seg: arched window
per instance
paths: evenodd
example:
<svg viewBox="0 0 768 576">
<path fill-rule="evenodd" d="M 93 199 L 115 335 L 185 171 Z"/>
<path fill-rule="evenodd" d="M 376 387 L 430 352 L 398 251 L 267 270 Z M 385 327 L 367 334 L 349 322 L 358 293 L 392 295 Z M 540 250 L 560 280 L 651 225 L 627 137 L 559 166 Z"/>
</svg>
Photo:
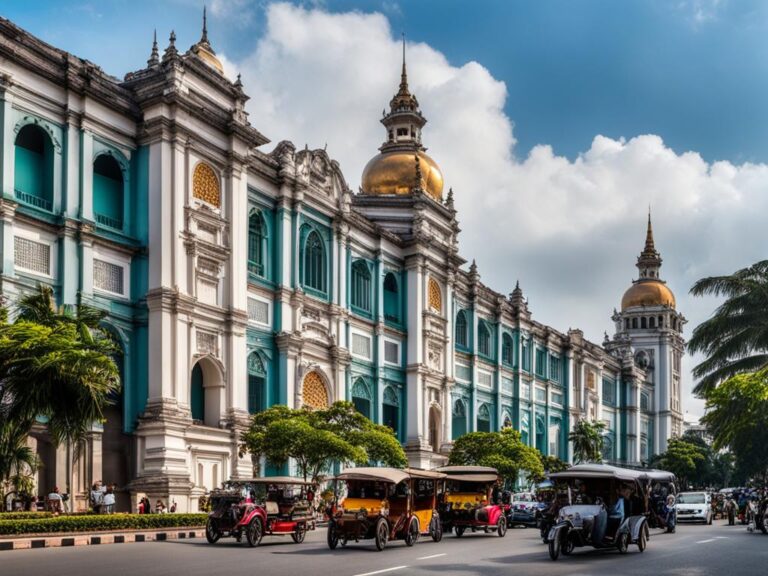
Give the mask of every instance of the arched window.
<svg viewBox="0 0 768 576">
<path fill-rule="evenodd" d="M 637 330 L 638 326 L 637 318 L 632 318 L 632 328 Z"/>
<path fill-rule="evenodd" d="M 455 328 L 456 336 L 456 345 L 466 348 L 468 345 L 468 328 L 467 324 L 466 315 L 464 311 L 460 310 L 456 317 L 456 324 Z"/>
<path fill-rule="evenodd" d="M 435 406 L 431 406 L 429 413 L 429 433 L 430 445 L 433 452 L 439 452 L 440 444 L 440 424 L 441 420 L 439 411 Z"/>
<path fill-rule="evenodd" d="M 630 326 L 630 321 L 627 317 L 625 320 L 625 329 L 628 330 L 629 330 Z"/>
<path fill-rule="evenodd" d="M 203 383 L 203 371 L 198 362 L 192 370 L 191 381 L 190 406 L 192 419 L 197 422 L 202 423 L 205 419 L 205 397 Z"/>
<path fill-rule="evenodd" d="M 14 155 L 14 186 L 16 198 L 25 203 L 47 211 L 52 210 L 53 190 L 53 147 L 49 136 L 41 127 L 31 124 L 27 124 L 21 128 L 15 140 Z"/>
<path fill-rule="evenodd" d="M 608 433 L 603 438 L 603 443 L 602 456 L 603 460 L 611 462 L 615 459 L 614 450 L 614 443 L 612 434 Z"/>
<path fill-rule="evenodd" d="M 536 448 L 544 454 L 546 449 L 545 443 L 545 439 L 546 433 L 544 420 L 540 415 L 536 419 L 535 440 Z"/>
<path fill-rule="evenodd" d="M 647 319 L 646 317 L 642 317 L 641 320 L 641 329 L 647 329 Z"/>
<path fill-rule="evenodd" d="M 315 409 L 323 409 L 329 406 L 328 390 L 322 377 L 317 371 L 311 371 L 304 378 L 302 389 L 302 401 L 304 406 Z"/>
<path fill-rule="evenodd" d="M 193 175 L 193 196 L 217 208 L 221 207 L 221 197 L 219 180 L 214 170 L 207 164 L 200 162 L 195 168 Z"/>
<path fill-rule="evenodd" d="M 391 386 L 387 386 L 384 390 L 383 397 L 383 424 L 391 428 L 397 437 L 399 437 L 399 422 L 400 418 L 399 411 L 399 399 L 397 393 L 393 390 Z"/>
<path fill-rule="evenodd" d="M 640 407 L 642 411 L 649 411 L 650 408 L 649 397 L 646 393 L 641 393 L 640 398 Z"/>
<path fill-rule="evenodd" d="M 93 212 L 95 221 L 99 224 L 116 229 L 122 229 L 124 218 L 124 190 L 123 173 L 120 165 L 115 158 L 108 154 L 101 154 L 95 159 L 93 167 Z"/>
<path fill-rule="evenodd" d="M 429 308 L 433 311 L 439 313 L 442 311 L 442 295 L 441 290 L 437 282 L 434 278 L 430 278 L 428 284 L 428 290 Z"/>
<path fill-rule="evenodd" d="M 393 322 L 400 322 L 400 307 L 398 283 L 394 273 L 388 272 L 385 277 L 383 286 L 384 290 L 384 314 L 385 320 Z"/>
<path fill-rule="evenodd" d="M 248 268 L 249 272 L 258 276 L 262 277 L 266 276 L 267 237 L 267 227 L 262 214 L 259 210 L 254 210 L 249 217 L 248 226 Z"/>
<path fill-rule="evenodd" d="M 553 456 L 560 457 L 560 439 L 561 427 L 559 419 L 553 419 L 550 421 L 549 436 L 549 455 Z"/>
<path fill-rule="evenodd" d="M 514 365 L 513 364 L 514 352 L 514 346 L 512 337 L 508 334 L 504 333 L 502 337 L 502 362 L 510 366 Z"/>
<path fill-rule="evenodd" d="M 354 383 L 351 391 L 352 401 L 357 411 L 367 418 L 371 419 L 371 395 L 370 390 L 363 378 L 357 378 Z"/>
<path fill-rule="evenodd" d="M 530 372 L 531 356 L 530 348 L 531 349 L 529 340 L 524 338 L 522 341 L 521 347 L 522 369 L 527 372 Z"/>
<path fill-rule="evenodd" d="M 454 402 L 452 410 L 452 439 L 455 440 L 467 433 L 467 419 L 466 406 L 463 400 L 457 398 Z"/>
<path fill-rule="evenodd" d="M 367 263 L 363 260 L 357 260 L 353 262 L 351 269 L 351 306 L 365 312 L 371 312 L 371 274 Z"/>
<path fill-rule="evenodd" d="M 478 410 L 477 417 L 477 431 L 482 432 L 491 432 L 491 417 L 489 408 L 487 404 L 481 404 Z"/>
<path fill-rule="evenodd" d="M 257 353 L 251 353 L 248 357 L 248 411 L 252 414 L 262 411 L 266 409 L 266 400 L 265 396 L 266 386 L 266 371 L 263 362 Z"/>
<path fill-rule="evenodd" d="M 478 327 L 478 350 L 480 354 L 487 356 L 491 356 L 491 336 L 490 331 L 487 326 L 485 322 L 481 321 Z"/>
<path fill-rule="evenodd" d="M 521 426 L 520 424 L 521 439 L 522 443 L 529 446 L 530 436 L 530 418 L 528 412 L 524 412 L 521 417 Z"/>
<path fill-rule="evenodd" d="M 664 326 L 664 317 L 660 315 L 658 318 L 658 326 L 659 328 L 663 328 Z"/>
<path fill-rule="evenodd" d="M 649 328 L 653 329 L 656 327 L 655 322 L 656 322 L 655 317 L 650 317 L 649 320 Z"/>
<path fill-rule="evenodd" d="M 327 289 L 325 249 L 320 235 L 316 231 L 312 231 L 306 236 L 303 253 L 303 282 L 304 286 L 315 290 L 319 292 L 325 293 Z"/>
</svg>

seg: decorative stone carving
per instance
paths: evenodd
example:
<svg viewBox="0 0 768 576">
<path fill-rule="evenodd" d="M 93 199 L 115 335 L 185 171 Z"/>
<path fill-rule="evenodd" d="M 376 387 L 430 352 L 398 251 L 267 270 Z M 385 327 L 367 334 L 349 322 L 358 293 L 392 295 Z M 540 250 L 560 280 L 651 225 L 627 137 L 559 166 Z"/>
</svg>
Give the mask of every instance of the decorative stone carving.
<svg viewBox="0 0 768 576">
<path fill-rule="evenodd" d="M 208 164 L 201 162 L 195 168 L 193 175 L 193 196 L 217 208 L 221 207 L 221 197 L 219 180 L 214 171 Z"/>
</svg>

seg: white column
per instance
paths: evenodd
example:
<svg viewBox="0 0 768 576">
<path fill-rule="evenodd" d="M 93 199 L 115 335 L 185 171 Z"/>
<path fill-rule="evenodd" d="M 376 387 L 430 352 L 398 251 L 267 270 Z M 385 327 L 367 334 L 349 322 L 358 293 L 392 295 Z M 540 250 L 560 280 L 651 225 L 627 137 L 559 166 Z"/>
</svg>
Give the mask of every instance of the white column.
<svg viewBox="0 0 768 576">
<path fill-rule="evenodd" d="M 81 137 L 81 147 L 82 151 L 81 166 L 82 179 L 80 181 L 80 213 L 84 220 L 94 221 L 93 204 L 93 137 L 90 132 L 84 131 Z"/>
<path fill-rule="evenodd" d="M 424 274 L 422 258 L 420 256 L 409 261 L 407 265 L 407 299 L 408 303 L 407 330 L 409 335 L 407 349 L 407 393 L 406 437 L 408 442 L 420 445 L 424 437 L 424 430 L 420 416 L 424 411 L 423 397 L 422 392 L 423 384 L 419 369 L 423 362 L 423 328 L 422 313 L 425 301 L 424 292 Z"/>
</svg>

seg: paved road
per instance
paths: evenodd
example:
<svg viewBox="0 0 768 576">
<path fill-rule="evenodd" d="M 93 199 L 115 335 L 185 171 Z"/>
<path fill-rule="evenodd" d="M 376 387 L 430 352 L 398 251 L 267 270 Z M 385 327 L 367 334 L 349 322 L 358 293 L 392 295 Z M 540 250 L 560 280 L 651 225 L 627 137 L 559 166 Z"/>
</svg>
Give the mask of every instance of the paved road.
<svg viewBox="0 0 768 576">
<path fill-rule="evenodd" d="M 670 535 L 653 531 L 646 551 L 641 554 L 634 545 L 625 557 L 614 551 L 579 550 L 571 557 L 552 562 L 535 529 L 513 529 L 502 540 L 494 535 L 468 534 L 459 540 L 452 535 L 435 544 L 427 537 L 409 549 L 401 542 L 392 543 L 382 552 L 377 552 L 372 542 L 350 543 L 346 549 L 328 550 L 323 529 L 310 534 L 304 544 L 297 545 L 287 538 L 265 538 L 259 548 L 251 549 L 232 540 L 223 540 L 212 546 L 201 540 L 191 540 L 0 552 L 0 573 L 4 576 L 94 576 L 104 574 L 111 576 L 156 576 L 167 575 L 198 576 L 278 576 L 356 576 L 382 574 L 394 576 L 431 575 L 560 575 L 576 576 L 597 574 L 601 576 L 632 575 L 718 576 L 763 575 L 768 573 L 768 535 L 748 533 L 743 526 L 731 527 L 717 521 L 713 526 L 681 526 L 676 534 Z"/>
</svg>

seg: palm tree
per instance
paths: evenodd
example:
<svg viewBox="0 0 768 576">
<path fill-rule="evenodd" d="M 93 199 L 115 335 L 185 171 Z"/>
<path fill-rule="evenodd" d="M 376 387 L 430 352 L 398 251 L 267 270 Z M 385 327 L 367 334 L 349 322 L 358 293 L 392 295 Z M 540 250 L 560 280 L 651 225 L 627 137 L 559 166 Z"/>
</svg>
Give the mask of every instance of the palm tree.
<svg viewBox="0 0 768 576">
<path fill-rule="evenodd" d="M 590 462 L 602 462 L 603 438 L 603 432 L 606 426 L 605 423 L 597 421 L 590 422 L 583 418 L 577 422 L 569 435 L 569 440 L 573 446 L 573 452 L 575 463 Z"/>
<path fill-rule="evenodd" d="M 707 358 L 693 368 L 693 375 L 700 380 L 693 392 L 703 397 L 724 379 L 740 373 L 754 372 L 768 366 L 768 260 L 764 260 L 731 275 L 704 278 L 695 283 L 690 292 L 695 296 L 713 295 L 723 296 L 727 299 L 718 307 L 712 317 L 696 327 L 688 344 L 689 353 L 702 352 Z"/>
<path fill-rule="evenodd" d="M 114 358 L 120 351 L 108 332 L 98 325 L 106 314 L 85 306 L 78 306 L 73 310 L 54 307 L 51 287 L 41 286 L 38 292 L 24 297 L 18 303 L 18 317 L 15 324 L 0 326 L 0 418 L 12 419 L 19 427 L 28 432 L 37 416 L 45 417 L 51 438 L 56 445 L 64 444 L 68 447 L 69 491 L 73 489 L 73 468 L 81 445 L 95 422 L 103 421 L 105 408 L 119 389 L 119 373 Z"/>
<path fill-rule="evenodd" d="M 22 492 L 31 476 L 35 473 L 39 465 L 38 459 L 35 453 L 26 443 L 27 431 L 17 426 L 8 419 L 0 419 L 0 481 L 1 491 L 0 511 L 5 511 L 5 505 L 9 495 Z"/>
</svg>

